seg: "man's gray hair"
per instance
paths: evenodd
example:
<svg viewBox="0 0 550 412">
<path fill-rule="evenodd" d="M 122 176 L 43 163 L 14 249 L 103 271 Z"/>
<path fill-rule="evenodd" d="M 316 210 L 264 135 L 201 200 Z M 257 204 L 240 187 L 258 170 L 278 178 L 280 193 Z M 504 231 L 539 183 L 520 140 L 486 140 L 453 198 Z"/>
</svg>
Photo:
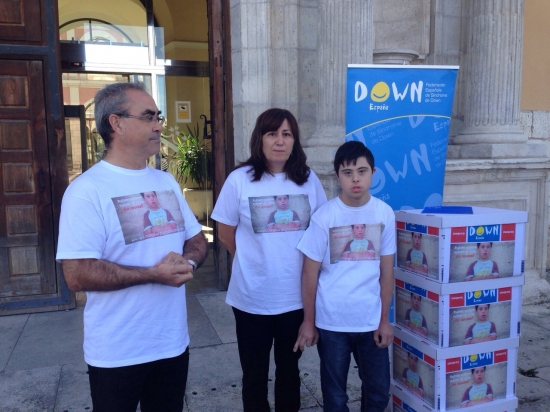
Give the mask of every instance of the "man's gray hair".
<svg viewBox="0 0 550 412">
<path fill-rule="evenodd" d="M 140 82 L 126 83 L 128 82 L 120 82 L 107 85 L 98 91 L 94 99 L 95 108 L 94 113 L 97 131 L 103 139 L 107 148 L 109 148 L 112 138 L 113 130 L 109 121 L 109 115 L 114 114 L 123 115 L 128 114 L 126 106 L 127 100 L 126 92 L 129 90 L 135 90 L 147 93 L 144 83 Z"/>
</svg>

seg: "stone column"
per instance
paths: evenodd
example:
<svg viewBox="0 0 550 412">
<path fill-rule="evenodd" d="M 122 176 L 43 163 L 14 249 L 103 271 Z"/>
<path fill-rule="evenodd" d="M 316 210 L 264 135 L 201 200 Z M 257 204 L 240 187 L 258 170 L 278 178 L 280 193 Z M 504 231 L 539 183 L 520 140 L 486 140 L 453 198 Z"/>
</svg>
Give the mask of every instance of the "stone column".
<svg viewBox="0 0 550 412">
<path fill-rule="evenodd" d="M 523 0 L 509 0 L 505 1 L 469 1 L 469 27 L 466 72 L 464 76 L 466 83 L 466 96 L 464 118 L 464 128 L 460 134 L 454 137 L 453 142 L 460 145 L 461 157 L 474 158 L 524 157 L 539 156 L 541 152 L 537 149 L 526 144 L 528 140 L 520 125 L 520 103 L 523 33 Z"/>
<path fill-rule="evenodd" d="M 288 109 L 297 115 L 298 105 L 298 88 L 297 84 L 298 46 L 298 15 L 297 0 L 233 0 L 231 7 L 232 76 L 235 157 L 236 161 L 244 161 L 250 154 L 248 148 L 251 133 L 258 115 L 270 107 L 280 107 Z"/>
<path fill-rule="evenodd" d="M 319 52 L 318 100 L 316 126 L 316 130 L 306 143 L 306 153 L 308 157 L 308 163 L 320 177 L 330 198 L 335 196 L 338 190 L 333 171 L 332 163 L 335 151 L 344 142 L 345 134 L 345 109 L 346 73 L 348 64 L 367 64 L 372 63 L 373 48 L 373 23 L 372 0 L 319 0 L 318 36 Z"/>
</svg>

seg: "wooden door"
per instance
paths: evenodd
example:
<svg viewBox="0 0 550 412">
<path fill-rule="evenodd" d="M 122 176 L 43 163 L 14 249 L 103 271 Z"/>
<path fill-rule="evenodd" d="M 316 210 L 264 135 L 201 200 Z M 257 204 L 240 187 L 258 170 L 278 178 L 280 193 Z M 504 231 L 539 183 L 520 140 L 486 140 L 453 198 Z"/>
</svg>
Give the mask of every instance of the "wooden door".
<svg viewBox="0 0 550 412">
<path fill-rule="evenodd" d="M 66 159 L 66 149 L 64 144 L 60 73 L 59 68 L 57 26 L 57 2 L 53 0 L 0 0 L 0 315 L 62 309 L 72 306 L 75 301 L 63 282 L 60 265 L 55 262 L 55 249 L 61 196 L 67 186 Z"/>
<path fill-rule="evenodd" d="M 234 167 L 233 132 L 233 121 L 232 92 L 230 17 L 230 0 L 208 0 L 209 30 L 210 96 L 212 127 L 211 125 L 214 162 L 214 177 L 213 182 L 214 202 L 216 202 L 226 178 Z M 218 276 L 218 285 L 220 290 L 227 290 L 230 278 L 231 259 L 227 250 L 217 239 L 217 223 L 215 223 L 214 259 Z"/>
</svg>

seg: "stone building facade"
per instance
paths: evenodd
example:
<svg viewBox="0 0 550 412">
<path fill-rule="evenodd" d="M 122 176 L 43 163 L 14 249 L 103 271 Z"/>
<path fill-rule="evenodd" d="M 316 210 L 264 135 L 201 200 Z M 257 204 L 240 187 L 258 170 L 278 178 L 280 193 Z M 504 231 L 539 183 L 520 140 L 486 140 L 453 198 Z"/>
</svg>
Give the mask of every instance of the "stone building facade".
<svg viewBox="0 0 550 412">
<path fill-rule="evenodd" d="M 526 234 L 524 304 L 550 300 L 550 286 L 547 280 L 549 261 L 549 232 L 550 160 L 549 155 L 550 109 L 521 111 L 522 61 L 524 29 L 524 0 L 510 0 L 497 2 L 462 0 L 296 0 L 232 0 L 231 5 L 231 42 L 235 159 L 242 160 L 248 156 L 248 140 L 257 115 L 269 107 L 285 107 L 297 115 L 309 164 L 320 177 L 330 199 L 338 194 L 338 186 L 330 164 L 334 154 L 344 138 L 345 108 L 345 80 L 347 64 L 371 64 L 460 65 L 452 117 L 445 179 L 444 204 L 466 204 L 528 211 L 529 217 Z"/>
</svg>

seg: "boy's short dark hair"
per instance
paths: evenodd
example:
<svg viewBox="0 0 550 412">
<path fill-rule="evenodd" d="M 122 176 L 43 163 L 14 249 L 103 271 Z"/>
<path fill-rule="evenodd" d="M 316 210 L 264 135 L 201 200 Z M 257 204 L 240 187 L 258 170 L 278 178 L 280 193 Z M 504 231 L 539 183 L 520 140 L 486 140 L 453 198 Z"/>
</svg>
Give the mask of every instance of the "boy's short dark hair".
<svg viewBox="0 0 550 412">
<path fill-rule="evenodd" d="M 339 171 L 339 167 L 352 163 L 351 164 L 355 165 L 358 158 L 365 157 L 368 163 L 374 171 L 375 166 L 374 157 L 371 151 L 362 143 L 358 141 L 349 141 L 340 146 L 337 151 L 335 155 L 334 162 L 334 169 L 337 176 Z"/>
</svg>

